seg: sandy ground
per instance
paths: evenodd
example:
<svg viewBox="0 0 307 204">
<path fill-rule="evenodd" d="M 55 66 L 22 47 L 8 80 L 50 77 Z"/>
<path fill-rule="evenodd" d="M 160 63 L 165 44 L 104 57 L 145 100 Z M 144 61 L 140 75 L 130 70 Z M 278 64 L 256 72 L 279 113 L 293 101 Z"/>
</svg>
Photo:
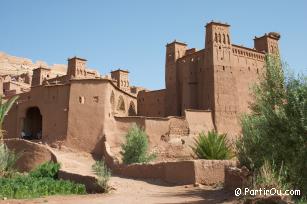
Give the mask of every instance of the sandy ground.
<svg viewBox="0 0 307 204">
<path fill-rule="evenodd" d="M 124 178 L 116 177 L 112 177 L 110 183 L 115 189 L 106 194 L 95 194 L 76 196 L 75 195 L 69 196 L 51 196 L 43 198 L 22 200 L 6 200 L 0 201 L 1 204 L 28 204 L 32 203 L 69 204 L 119 204 L 123 203 L 128 204 L 160 204 L 183 203 L 195 204 L 198 203 L 211 204 L 226 203 L 224 204 L 237 203 L 231 192 L 226 192 L 222 189 L 205 186 L 194 187 L 190 185 L 186 186 L 169 186 L 160 181 L 150 180 L 143 180 L 145 181 Z"/>
<path fill-rule="evenodd" d="M 110 180 L 109 185 L 115 190 L 113 190 L 106 194 L 73 195 L 67 196 L 51 196 L 35 199 L 13 200 L 4 200 L 0 201 L 0 204 L 4 203 L 7 204 L 34 204 L 39 203 L 62 204 L 122 204 L 120 203 L 129 204 L 149 204 L 153 203 L 158 204 L 185 203 L 195 204 L 196 203 L 214 204 L 221 203 L 236 203 L 233 197 L 233 192 L 226 192 L 221 189 L 215 188 L 208 186 L 202 186 L 194 187 L 193 185 L 179 186 L 171 186 L 161 181 L 155 180 L 139 180 L 124 178 L 113 176 Z M 95 161 L 90 154 L 68 150 L 61 150 L 53 149 L 53 151 L 56 155 L 58 160 L 61 164 L 61 168 L 68 171 L 85 175 L 94 176 L 91 166 Z"/>
</svg>

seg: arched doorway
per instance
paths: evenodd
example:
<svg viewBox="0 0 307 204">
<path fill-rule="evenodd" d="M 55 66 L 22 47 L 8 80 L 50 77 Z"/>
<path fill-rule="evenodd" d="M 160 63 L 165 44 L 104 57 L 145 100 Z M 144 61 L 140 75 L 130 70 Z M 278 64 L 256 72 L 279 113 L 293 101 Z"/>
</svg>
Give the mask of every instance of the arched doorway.
<svg viewBox="0 0 307 204">
<path fill-rule="evenodd" d="M 27 109 L 26 116 L 24 120 L 22 132 L 22 137 L 25 139 L 34 140 L 41 139 L 42 137 L 42 116 L 38 107 L 32 107 Z"/>
</svg>

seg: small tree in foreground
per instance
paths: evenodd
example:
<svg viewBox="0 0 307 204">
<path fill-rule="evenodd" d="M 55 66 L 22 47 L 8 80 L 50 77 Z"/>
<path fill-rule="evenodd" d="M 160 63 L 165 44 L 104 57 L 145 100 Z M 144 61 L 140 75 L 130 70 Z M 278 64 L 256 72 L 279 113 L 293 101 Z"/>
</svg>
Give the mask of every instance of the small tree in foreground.
<svg viewBox="0 0 307 204">
<path fill-rule="evenodd" d="M 105 163 L 104 161 L 96 161 L 95 165 L 94 163 L 92 167 L 92 168 L 95 174 L 98 176 L 97 183 L 104 191 L 104 192 L 108 192 L 109 189 L 108 182 L 111 176 L 111 173 L 109 169 Z"/>
<path fill-rule="evenodd" d="M 152 160 L 156 157 L 155 154 L 148 154 L 148 151 L 149 145 L 147 136 L 145 132 L 135 124 L 134 124 L 130 130 L 128 132 L 126 136 L 126 140 L 124 144 L 122 145 L 122 149 L 121 153 L 123 157 L 123 163 L 125 164 L 138 163 L 146 163 Z"/>
<path fill-rule="evenodd" d="M 199 134 L 198 138 L 195 139 L 195 145 L 191 147 L 193 151 L 199 159 L 203 159 L 220 160 L 230 159 L 232 156 L 232 152 L 230 146 L 227 141 L 226 138 L 226 134 L 218 134 L 216 131 L 212 130 L 213 131 L 208 131 L 207 135 L 203 132 Z"/>
</svg>

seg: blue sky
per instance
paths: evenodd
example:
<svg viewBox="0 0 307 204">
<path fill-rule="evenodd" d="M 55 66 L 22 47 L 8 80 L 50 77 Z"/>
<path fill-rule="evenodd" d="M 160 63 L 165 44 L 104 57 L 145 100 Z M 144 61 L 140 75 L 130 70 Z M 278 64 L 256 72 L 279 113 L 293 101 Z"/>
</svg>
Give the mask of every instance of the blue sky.
<svg viewBox="0 0 307 204">
<path fill-rule="evenodd" d="M 260 0 L 254 1 L 240 0 L 234 1 L 224 0 L 214 1 L 196 0 L 184 1 L 176 0 L 134 1 L 120 0 L 100 1 L 90 0 L 86 1 L 58 0 L 49 1 L 45 0 L 0 0 L 0 50 L 12 55 L 27 57 L 34 61 L 43 60 L 50 64 L 67 64 L 67 58 L 75 55 L 86 58 L 88 62 L 88 66 L 97 69 L 102 75 L 118 68 L 129 69 L 131 84 L 142 86 L 152 89 L 164 88 L 165 44 L 176 39 L 188 43 L 189 47 L 194 47 L 200 49 L 204 48 L 204 25 L 211 20 L 226 22 L 231 25 L 232 43 L 252 47 L 254 36 L 259 36 L 267 32 L 275 31 L 281 33 L 280 47 L 283 58 L 295 72 L 307 72 L 307 1 L 302 0 L 290 1 L 276 1 Z"/>
</svg>

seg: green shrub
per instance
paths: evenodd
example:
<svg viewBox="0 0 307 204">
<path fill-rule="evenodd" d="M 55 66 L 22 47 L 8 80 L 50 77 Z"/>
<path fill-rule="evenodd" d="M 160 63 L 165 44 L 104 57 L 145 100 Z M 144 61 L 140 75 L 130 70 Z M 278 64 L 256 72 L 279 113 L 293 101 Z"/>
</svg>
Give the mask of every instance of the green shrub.
<svg viewBox="0 0 307 204">
<path fill-rule="evenodd" d="M 59 180 L 55 180 L 57 174 L 59 169 L 60 165 L 52 162 L 48 162 L 39 166 L 28 174 L 27 175 L 23 174 L 15 174 L 15 176 L 10 178 L 0 177 L 0 198 L 14 198 L 18 199 L 25 198 L 32 198 L 51 195 L 55 195 L 62 194 L 60 195 L 73 194 L 86 194 L 86 187 L 82 184 L 77 184 L 73 182 L 69 181 Z"/>
<path fill-rule="evenodd" d="M 37 168 L 30 172 L 30 176 L 36 178 L 51 178 L 55 179 L 57 178 L 57 174 L 60 168 L 60 164 L 52 162 L 47 162 L 38 166 Z"/>
<path fill-rule="evenodd" d="M 244 115 L 241 120 L 242 128 L 242 136 L 237 145 L 238 158 L 241 164 L 252 170 L 256 175 L 260 174 L 260 170 L 266 161 L 271 161 L 273 170 L 277 171 L 283 167 L 285 173 L 282 180 L 283 184 L 288 185 L 294 189 L 300 189 L 306 197 L 307 187 L 307 145 L 307 139 L 306 135 L 307 131 L 307 81 L 305 76 L 295 78 L 289 74 L 285 76 L 285 72 L 278 56 L 266 56 L 266 62 L 265 71 L 261 78 L 261 82 L 253 87 L 254 101 L 251 105 L 251 113 Z"/>
<path fill-rule="evenodd" d="M 14 166 L 19 157 L 19 155 L 17 154 L 15 154 L 15 152 L 8 149 L 6 145 L 4 143 L 0 143 L 0 176 L 9 176 L 13 174 L 17 171 L 14 168 Z"/>
<path fill-rule="evenodd" d="M 96 161 L 95 165 L 94 163 L 92 167 L 92 168 L 95 173 L 98 177 L 97 183 L 106 193 L 109 189 L 108 184 L 108 182 L 111 176 L 111 173 L 104 161 Z"/>
<path fill-rule="evenodd" d="M 254 189 L 264 188 L 269 189 L 273 188 L 286 190 L 286 186 L 284 185 L 282 181 L 284 172 L 282 166 L 281 169 L 277 172 L 269 161 L 265 160 L 259 171 L 257 175 L 255 175 L 254 184 Z"/>
<path fill-rule="evenodd" d="M 232 156 L 231 148 L 226 139 L 226 134 L 219 134 L 215 131 L 213 130 L 208 132 L 207 136 L 204 132 L 203 132 L 199 134 L 198 138 L 195 138 L 195 142 L 194 146 L 191 147 L 193 151 L 199 159 L 203 159 L 220 160 L 230 159 Z"/>
<path fill-rule="evenodd" d="M 156 158 L 155 154 L 148 154 L 148 147 L 149 149 L 148 139 L 146 133 L 136 125 L 134 124 L 126 136 L 126 141 L 122 146 L 122 151 L 121 153 L 123 157 L 123 161 L 125 164 L 138 163 L 146 163 Z"/>
<path fill-rule="evenodd" d="M 86 190 L 84 184 L 76 184 L 72 182 L 68 181 L 60 180 L 55 180 L 51 178 L 36 178 L 29 176 L 20 176 L 12 178 L 0 178 L 0 197 L 2 198 L 6 197 L 7 198 L 13 198 L 17 199 L 28 198 L 32 198 L 51 195 L 56 195 L 61 194 L 59 195 L 76 194 L 86 194 Z"/>
</svg>

